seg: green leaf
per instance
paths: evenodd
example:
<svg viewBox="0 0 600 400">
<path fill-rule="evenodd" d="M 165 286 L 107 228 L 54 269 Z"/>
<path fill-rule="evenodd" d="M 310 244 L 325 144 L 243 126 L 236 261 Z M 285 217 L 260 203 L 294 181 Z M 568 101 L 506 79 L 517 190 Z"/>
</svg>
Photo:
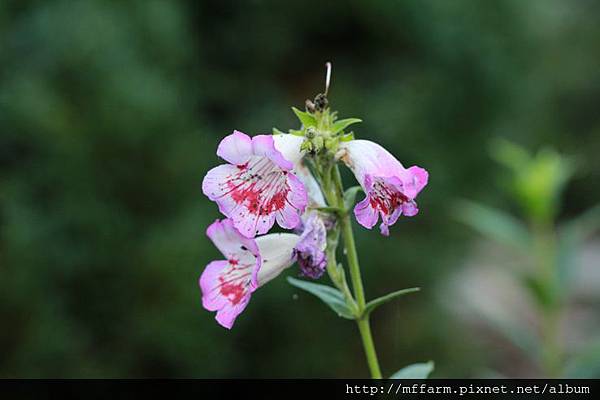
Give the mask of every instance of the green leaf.
<svg viewBox="0 0 600 400">
<path fill-rule="evenodd" d="M 568 284 L 571 279 L 573 270 L 580 256 L 580 249 L 585 239 L 586 239 L 597 230 L 600 229 L 600 205 L 596 205 L 573 219 L 563 224 L 558 231 L 558 253 L 557 253 L 560 281 Z"/>
<path fill-rule="evenodd" d="M 565 224 L 565 229 L 570 230 L 577 230 L 580 235 L 585 239 L 586 238 L 600 228 L 600 204 L 597 204 Z"/>
<path fill-rule="evenodd" d="M 381 305 L 386 303 L 396 298 L 407 294 L 414 293 L 420 291 L 420 287 L 415 287 L 413 288 L 409 288 L 395 291 L 383 296 L 370 301 L 367 303 L 364 311 L 364 315 L 370 314 L 373 310 Z"/>
<path fill-rule="evenodd" d="M 510 245 L 521 249 L 527 251 L 531 248 L 531 237 L 526 227 L 517 219 L 499 210 L 469 201 L 463 200 L 456 207 L 457 218 L 466 224 L 488 237 L 501 243 Z"/>
<path fill-rule="evenodd" d="M 392 375 L 389 379 L 427 379 L 430 374 L 434 369 L 434 361 L 429 361 L 425 363 L 419 363 L 413 364 L 403 368 Z"/>
<path fill-rule="evenodd" d="M 361 186 L 354 186 L 347 189 L 344 194 L 344 205 L 347 210 L 350 210 L 354 205 L 356 196 L 358 192 L 362 190 Z"/>
<path fill-rule="evenodd" d="M 554 292 L 554 287 L 546 282 L 537 278 L 534 276 L 525 276 L 523 280 L 524 285 L 529 291 L 533 298 L 537 301 L 538 305 L 545 309 L 549 309 L 553 307 L 556 300 L 556 296 Z"/>
<path fill-rule="evenodd" d="M 343 295 L 340 291 L 335 288 L 326 285 L 318 284 L 297 279 L 290 277 L 286 278 L 290 284 L 298 288 L 306 291 L 316 296 L 329 306 L 339 317 L 354 320 L 355 318 L 347 305 Z"/>
<path fill-rule="evenodd" d="M 340 208 L 336 207 L 329 207 L 325 206 L 327 207 L 320 207 L 312 208 L 315 210 L 328 213 L 334 213 L 338 214 L 343 213 L 344 210 Z"/>
<path fill-rule="evenodd" d="M 294 107 L 291 108 L 304 127 L 316 126 L 316 120 L 314 116 L 306 112 L 300 110 Z"/>
<path fill-rule="evenodd" d="M 492 157 L 499 163 L 510 169 L 518 171 L 518 168 L 529 164 L 531 160 L 531 156 L 526 149 L 505 139 L 496 139 L 491 142 L 490 152 Z"/>
<path fill-rule="evenodd" d="M 362 122 L 362 120 L 357 118 L 349 118 L 345 119 L 339 120 L 333 123 L 332 128 L 332 134 L 335 134 L 339 132 L 344 130 L 347 127 L 353 124 Z"/>
<path fill-rule="evenodd" d="M 272 130 L 272 134 L 274 135 L 285 134 L 285 133 L 275 127 L 273 127 Z"/>
<path fill-rule="evenodd" d="M 597 378 L 600 374 L 600 339 L 592 339 L 592 341 L 584 345 L 577 350 L 575 354 L 566 364 L 563 375 L 566 378 Z"/>
</svg>

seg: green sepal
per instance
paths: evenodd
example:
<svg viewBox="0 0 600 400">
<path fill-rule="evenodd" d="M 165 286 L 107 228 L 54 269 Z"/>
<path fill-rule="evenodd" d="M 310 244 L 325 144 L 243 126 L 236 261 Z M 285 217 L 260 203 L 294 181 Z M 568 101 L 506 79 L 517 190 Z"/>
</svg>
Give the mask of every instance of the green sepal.
<svg viewBox="0 0 600 400">
<path fill-rule="evenodd" d="M 292 135 L 304 137 L 305 135 L 305 134 L 304 130 L 298 130 L 290 129 L 289 132 L 289 134 L 293 134 Z"/>
<path fill-rule="evenodd" d="M 311 141 L 310 140 L 306 140 L 301 144 L 300 149 L 302 151 L 311 152 L 313 149 L 313 145 Z"/>
<path fill-rule="evenodd" d="M 295 114 L 305 128 L 312 126 L 316 126 L 317 122 L 314 116 L 306 112 L 300 110 L 294 107 L 292 107 L 292 109 Z"/>
<path fill-rule="evenodd" d="M 349 126 L 353 124 L 362 122 L 362 120 L 357 118 L 349 118 L 340 120 L 334 122 L 331 129 L 331 133 L 335 135 L 337 133 L 342 131 Z"/>
<path fill-rule="evenodd" d="M 297 279 L 290 277 L 286 278 L 290 284 L 298 288 L 306 291 L 316 296 L 332 309 L 339 317 L 354 320 L 355 318 L 347 305 L 343 295 L 340 291 L 335 288 L 326 285 L 318 284 Z"/>
<path fill-rule="evenodd" d="M 354 132 L 350 132 L 340 137 L 340 141 L 345 142 L 347 142 L 355 139 L 355 137 Z"/>
</svg>

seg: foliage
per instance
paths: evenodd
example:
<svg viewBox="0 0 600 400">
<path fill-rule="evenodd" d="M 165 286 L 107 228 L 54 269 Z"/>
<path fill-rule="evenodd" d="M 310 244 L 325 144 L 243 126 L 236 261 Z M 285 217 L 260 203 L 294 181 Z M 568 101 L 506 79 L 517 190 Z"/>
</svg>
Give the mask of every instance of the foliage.
<svg viewBox="0 0 600 400">
<path fill-rule="evenodd" d="M 8 0 L 0 3 L 0 255 L 1 377 L 146 377 L 289 377 L 305 370 L 318 377 L 359 376 L 363 370 L 359 338 L 316 301 L 297 306 L 284 281 L 256 297 L 243 324 L 226 336 L 201 309 L 197 280 L 204 265 L 216 255 L 202 232 L 217 210 L 199 194 L 202 176 L 217 160 L 212 153 L 219 140 L 236 126 L 252 133 L 269 132 L 272 126 L 293 126 L 287 104 L 302 104 L 305 95 L 321 87 L 323 61 L 332 60 L 337 67 L 330 94 L 339 110 L 366 117 L 359 127 L 404 160 L 416 163 L 425 159 L 435 181 L 419 205 L 428 210 L 415 221 L 404 221 L 388 241 L 357 232 L 361 258 L 378 268 L 364 271 L 367 292 L 374 295 L 412 286 L 433 288 L 461 263 L 466 251 L 469 230 L 447 218 L 454 198 L 472 198 L 494 207 L 505 202 L 505 193 L 491 184 L 497 171 L 484 150 L 493 134 L 536 148 L 546 144 L 576 158 L 580 171 L 567 186 L 559 219 L 587 210 L 600 195 L 599 178 L 600 124 L 597 111 L 600 93 L 598 4 L 593 2 L 441 1 L 262 2 L 166 1 L 125 2 Z M 478 375 L 488 364 L 495 347 L 473 352 L 471 336 L 435 302 L 435 290 L 428 290 L 373 312 L 374 330 L 382 344 L 382 365 L 397 365 L 398 360 L 436 358 L 436 377 Z M 347 359 L 347 345 L 356 347 L 357 359 Z M 566 238 L 582 230 L 563 229 Z M 284 318 L 293 307 L 294 318 Z"/>
</svg>

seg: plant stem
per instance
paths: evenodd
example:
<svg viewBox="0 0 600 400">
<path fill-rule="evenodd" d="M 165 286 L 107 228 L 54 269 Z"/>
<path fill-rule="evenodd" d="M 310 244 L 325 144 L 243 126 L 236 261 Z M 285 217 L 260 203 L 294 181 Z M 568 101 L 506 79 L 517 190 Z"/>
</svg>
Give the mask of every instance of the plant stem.
<svg viewBox="0 0 600 400">
<path fill-rule="evenodd" d="M 337 165 L 330 162 L 322 164 L 317 162 L 316 168 L 321 186 L 329 207 L 336 210 L 347 257 L 354 296 L 350 293 L 343 269 L 338 268 L 335 256 L 339 231 L 334 232 L 335 238 L 328 245 L 328 260 L 327 271 L 335 286 L 342 291 L 349 307 L 353 310 L 360 334 L 372 379 L 381 379 L 382 375 L 379 364 L 371 331 L 369 317 L 365 312 L 366 302 L 353 232 L 350 217 L 344 201 L 344 190 L 339 169 Z M 318 118 L 318 129 L 322 129 L 330 124 L 329 113 L 326 112 Z"/>
<path fill-rule="evenodd" d="M 382 374 L 380 368 L 371 332 L 369 317 L 365 316 L 357 321 L 358 326 L 361 336 L 367 360 L 371 373 L 372 379 L 382 379 Z"/>
<path fill-rule="evenodd" d="M 558 287 L 556 246 L 556 237 L 551 221 L 544 221 L 533 224 L 537 264 L 539 278 L 545 293 L 545 302 L 540 305 L 542 320 L 541 332 L 543 349 L 542 354 L 542 367 L 547 378 L 556 378 L 561 375 L 563 362 L 562 347 L 560 341 L 560 324 L 562 317 L 562 301 L 560 292 Z"/>
<path fill-rule="evenodd" d="M 354 237 L 352 229 L 351 220 L 347 211 L 340 217 L 340 222 L 350 273 L 353 288 L 360 317 L 356 319 L 362 340 L 365 353 L 372 378 L 381 380 L 382 376 L 371 331 L 368 315 L 364 315 L 364 312 L 366 304 L 364 291 Z M 344 208 L 343 199 L 343 187 L 339 170 L 336 164 L 332 170 L 334 180 L 338 195 L 338 207 Z"/>
</svg>

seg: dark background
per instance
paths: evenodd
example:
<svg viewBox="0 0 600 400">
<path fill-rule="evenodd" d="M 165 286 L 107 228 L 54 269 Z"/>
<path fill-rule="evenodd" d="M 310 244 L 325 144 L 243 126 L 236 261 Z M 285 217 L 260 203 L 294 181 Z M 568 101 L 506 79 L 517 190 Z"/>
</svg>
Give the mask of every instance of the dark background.
<svg viewBox="0 0 600 400">
<path fill-rule="evenodd" d="M 337 318 L 314 298 L 278 279 L 258 291 L 232 331 L 223 330 L 201 306 L 197 280 L 206 264 L 220 255 L 203 234 L 207 225 L 220 216 L 216 206 L 203 196 L 199 187 L 206 171 L 219 162 L 214 152 L 220 139 L 236 128 L 250 134 L 298 127 L 290 106 L 300 107 L 323 88 L 324 61 L 334 62 L 330 102 L 342 117 L 361 117 L 365 122 L 355 127 L 356 136 L 380 142 L 407 165 L 419 164 L 430 171 L 430 184 L 419 197 L 420 215 L 396 223 L 389 239 L 355 226 L 367 293 L 370 298 L 404 287 L 419 286 L 424 290 L 380 309 L 373 315 L 373 329 L 385 375 L 409 363 L 436 360 L 436 377 L 483 377 L 492 369 L 512 377 L 521 373 L 507 343 L 472 327 L 447 308 L 446 286 L 468 260 L 478 236 L 453 218 L 453 204 L 458 197 L 475 199 L 519 214 L 497 182 L 503 171 L 489 157 L 490 140 L 504 137 L 534 150 L 546 144 L 579 160 L 577 173 L 566 189 L 560 220 L 596 204 L 599 195 L 600 147 L 600 2 L 590 0 L 408 1 L 32 1 L 9 0 L 0 3 L 0 377 L 364 377 L 367 371 L 358 334 L 351 322 Z"/>
</svg>

